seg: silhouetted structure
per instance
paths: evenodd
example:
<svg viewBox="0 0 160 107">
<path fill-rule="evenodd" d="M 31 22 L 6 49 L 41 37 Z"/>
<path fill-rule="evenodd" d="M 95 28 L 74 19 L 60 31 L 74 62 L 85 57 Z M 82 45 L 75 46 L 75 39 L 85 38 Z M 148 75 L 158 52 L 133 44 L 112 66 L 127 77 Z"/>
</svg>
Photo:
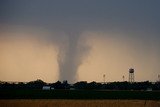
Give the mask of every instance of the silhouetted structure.
<svg viewBox="0 0 160 107">
<path fill-rule="evenodd" d="M 122 77 L 124 83 L 125 79 L 125 76 L 124 75 Z"/>
<path fill-rule="evenodd" d="M 135 69 L 131 68 L 129 70 L 129 82 L 132 83 L 134 82 L 134 70 Z"/>
<path fill-rule="evenodd" d="M 107 75 L 104 74 L 103 76 L 103 80 L 104 84 L 106 83 L 105 76 Z"/>
</svg>

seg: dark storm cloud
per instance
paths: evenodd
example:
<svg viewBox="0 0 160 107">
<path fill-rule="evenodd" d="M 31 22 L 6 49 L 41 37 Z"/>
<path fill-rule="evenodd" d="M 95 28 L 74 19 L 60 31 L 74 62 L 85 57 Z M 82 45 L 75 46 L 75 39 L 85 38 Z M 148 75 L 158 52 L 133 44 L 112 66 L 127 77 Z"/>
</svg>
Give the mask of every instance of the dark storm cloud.
<svg viewBox="0 0 160 107">
<path fill-rule="evenodd" d="M 159 12 L 159 7 L 160 1 L 156 0 L 153 1 L 149 0 L 140 0 L 142 1 L 136 0 L 135 1 L 129 0 L 130 1 L 123 0 L 119 1 L 115 0 L 110 1 L 108 0 L 97 1 L 95 0 L 91 0 L 85 1 L 87 0 L 75 1 L 74 0 L 68 1 L 55 1 L 49 0 L 45 1 L 41 0 L 34 0 L 30 1 L 24 0 L 23 1 L 19 0 L 4 0 L 6 1 L 1 1 L 1 14 L 3 21 L 10 23 L 21 24 L 35 25 L 39 26 L 39 25 L 53 29 L 59 30 L 73 30 L 71 29 L 78 30 L 94 29 L 105 30 L 118 30 L 122 29 L 123 30 L 127 28 L 129 29 L 130 28 L 134 30 L 138 30 L 138 29 L 143 27 L 147 29 L 157 29 L 157 25 L 158 27 L 160 25 L 156 22 L 159 20 L 160 16 Z"/>
<path fill-rule="evenodd" d="M 69 75 L 73 75 L 70 80 L 74 82 L 75 78 L 76 72 L 79 66 L 83 59 L 77 59 L 77 57 L 87 54 L 82 50 L 78 54 L 78 50 L 82 48 L 77 44 L 80 40 L 79 39 L 81 35 L 79 35 L 85 31 L 99 31 L 113 33 L 117 33 L 116 37 L 117 36 L 121 36 L 118 38 L 124 39 L 127 41 L 131 40 L 131 47 L 142 45 L 141 47 L 149 46 L 147 49 L 153 48 L 157 51 L 156 53 L 160 52 L 159 46 L 160 36 L 159 37 L 160 32 L 159 27 L 160 29 L 160 12 L 159 14 L 160 6 L 160 1 L 158 0 L 99 0 L 101 1 L 95 0 L 81 0 L 77 1 L 73 0 L 41 0 L 0 0 L 0 25 L 19 25 L 28 26 L 41 27 L 48 30 L 52 32 L 64 32 L 65 36 L 58 35 L 50 36 L 46 36 L 46 39 L 50 41 L 56 38 L 60 49 L 59 52 L 64 52 L 63 53 L 65 57 L 62 59 L 61 53 L 59 54 L 60 59 L 58 59 L 60 70 L 60 79 L 65 79 L 69 78 Z M 59 45 L 62 44 L 61 40 L 65 37 L 69 39 L 63 43 L 69 45 L 64 49 Z M 63 73 L 65 69 L 68 73 Z"/>
</svg>

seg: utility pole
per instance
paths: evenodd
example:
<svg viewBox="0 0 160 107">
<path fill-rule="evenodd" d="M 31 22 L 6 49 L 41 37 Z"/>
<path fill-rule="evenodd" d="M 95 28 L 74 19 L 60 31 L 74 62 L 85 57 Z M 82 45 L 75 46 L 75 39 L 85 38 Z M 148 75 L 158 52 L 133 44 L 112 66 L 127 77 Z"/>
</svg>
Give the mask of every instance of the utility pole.
<svg viewBox="0 0 160 107">
<path fill-rule="evenodd" d="M 103 81 L 104 85 L 106 82 L 105 78 L 106 76 L 107 75 L 103 74 Z"/>
<path fill-rule="evenodd" d="M 125 79 L 125 76 L 124 75 L 122 77 L 124 83 Z"/>
</svg>

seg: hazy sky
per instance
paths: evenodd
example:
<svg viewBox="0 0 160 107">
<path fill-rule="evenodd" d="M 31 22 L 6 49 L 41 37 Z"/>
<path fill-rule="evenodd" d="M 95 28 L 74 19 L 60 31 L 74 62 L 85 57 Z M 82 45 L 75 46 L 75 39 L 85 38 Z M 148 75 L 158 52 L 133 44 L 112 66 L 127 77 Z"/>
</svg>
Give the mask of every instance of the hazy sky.
<svg viewBox="0 0 160 107">
<path fill-rule="evenodd" d="M 29 81 L 39 79 L 41 79 L 47 82 L 54 82 L 58 80 L 68 80 L 69 82 L 82 81 L 95 81 L 99 82 L 103 80 L 103 74 L 106 74 L 106 81 L 122 81 L 123 74 L 128 81 L 128 69 L 131 67 L 135 69 L 135 81 L 157 81 L 158 77 L 157 75 L 160 74 L 160 8 L 160 0 L 0 0 L 0 80 L 9 81 Z"/>
</svg>

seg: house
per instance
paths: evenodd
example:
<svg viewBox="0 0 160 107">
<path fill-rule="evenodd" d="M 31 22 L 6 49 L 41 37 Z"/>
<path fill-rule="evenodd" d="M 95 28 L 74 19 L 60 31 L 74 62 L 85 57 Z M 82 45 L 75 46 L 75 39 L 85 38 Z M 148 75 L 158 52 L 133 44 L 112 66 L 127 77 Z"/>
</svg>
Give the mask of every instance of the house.
<svg viewBox="0 0 160 107">
<path fill-rule="evenodd" d="M 42 90 L 51 90 L 51 87 L 49 86 L 44 86 L 43 85 Z"/>
</svg>

